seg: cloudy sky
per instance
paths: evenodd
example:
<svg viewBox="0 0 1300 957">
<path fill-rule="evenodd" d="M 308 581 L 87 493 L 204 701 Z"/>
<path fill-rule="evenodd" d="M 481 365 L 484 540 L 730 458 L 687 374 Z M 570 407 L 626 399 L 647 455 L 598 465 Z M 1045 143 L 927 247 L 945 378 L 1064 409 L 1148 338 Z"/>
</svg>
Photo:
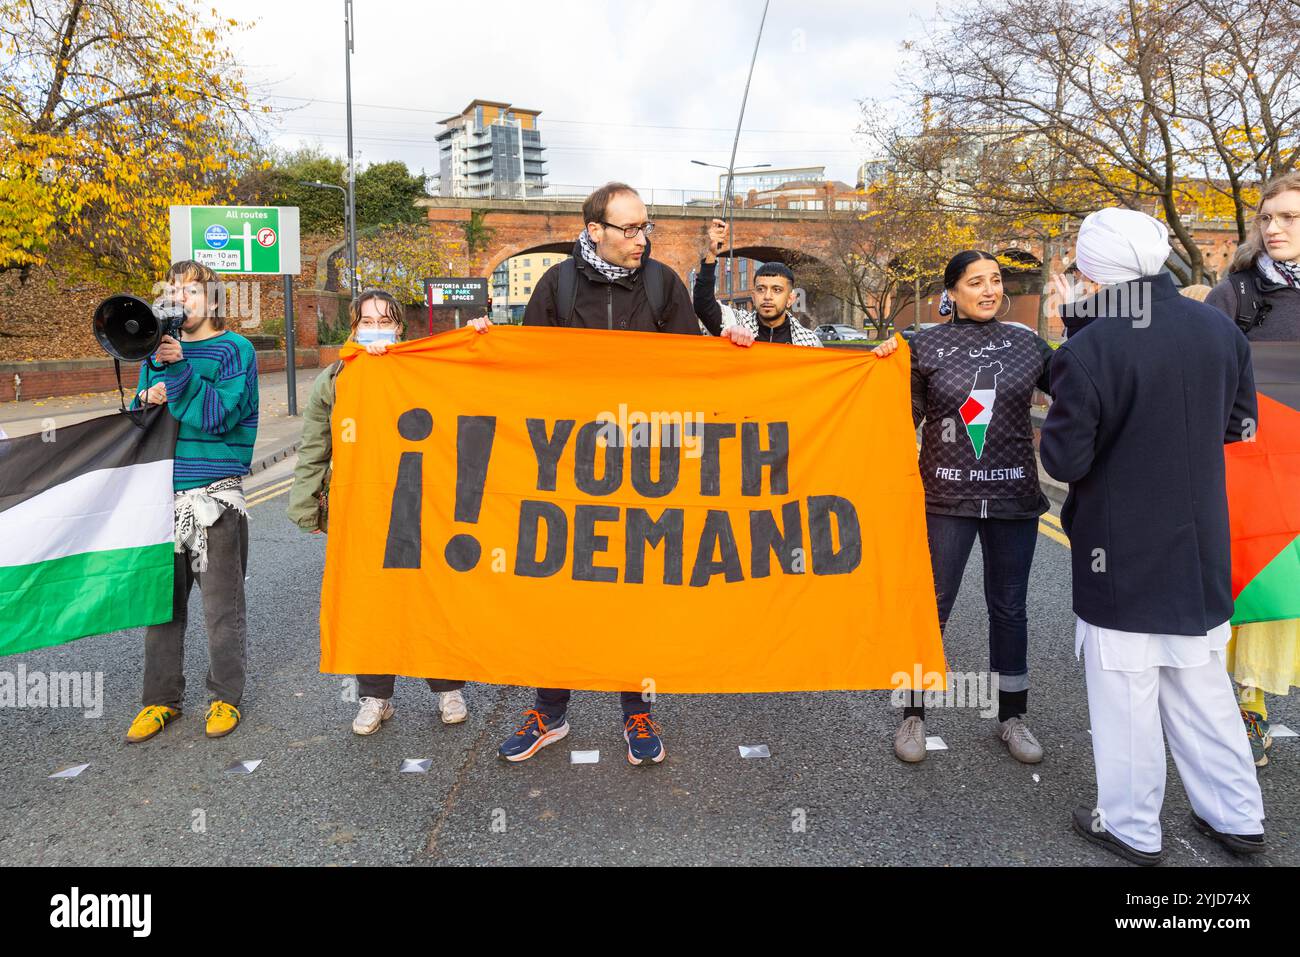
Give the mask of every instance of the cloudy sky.
<svg viewBox="0 0 1300 957">
<path fill-rule="evenodd" d="M 436 123 L 478 97 L 538 110 L 553 185 L 590 186 L 611 179 L 625 179 L 642 188 L 714 188 L 716 175 L 691 159 L 726 165 L 763 2 L 758 0 L 647 0 L 639 4 L 561 0 L 479 0 L 475 3 L 353 0 L 356 20 L 352 75 L 354 140 L 362 164 L 400 158 L 413 169 L 437 170 Z M 934 0 L 771 1 L 751 90 L 736 164 L 824 165 L 830 177 L 852 183 L 869 146 L 857 133 L 861 98 L 889 96 L 903 38 L 920 34 L 934 12 Z M 210 0 L 220 14 L 253 24 L 234 41 L 252 84 L 280 110 L 271 123 L 279 146 L 317 144 L 342 156 L 345 150 L 342 0 Z"/>
</svg>

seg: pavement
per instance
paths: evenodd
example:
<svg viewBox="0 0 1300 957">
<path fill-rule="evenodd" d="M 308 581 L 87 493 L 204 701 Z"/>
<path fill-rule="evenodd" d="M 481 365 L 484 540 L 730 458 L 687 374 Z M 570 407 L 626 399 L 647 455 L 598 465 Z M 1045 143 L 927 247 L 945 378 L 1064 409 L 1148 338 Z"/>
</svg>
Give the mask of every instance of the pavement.
<svg viewBox="0 0 1300 957">
<path fill-rule="evenodd" d="M 947 743 L 918 766 L 898 763 L 890 748 L 898 717 L 885 692 L 666 696 L 655 705 L 669 751 L 663 765 L 635 768 L 626 763 L 616 696 L 579 692 L 573 697 L 570 736 L 520 765 L 499 761 L 494 750 L 532 700 L 529 689 L 471 684 L 465 692 L 471 715 L 463 725 L 444 726 L 423 682 L 398 679 L 395 717 L 372 737 L 357 737 L 348 729 L 356 709 L 343 678 L 318 672 L 317 600 L 324 560 L 324 537 L 302 533 L 283 515 L 294 456 L 269 465 L 251 484 L 252 540 L 248 581 L 249 675 L 242 726 L 225 739 L 207 740 L 203 733 L 205 638 L 199 594 L 192 595 L 184 664 L 189 681 L 185 715 L 148 743 L 127 745 L 123 734 L 139 706 L 143 643 L 139 629 L 5 658 L 5 669 L 99 671 L 105 685 L 102 717 L 67 708 L 0 709 L 0 862 L 7 865 L 316 864 L 330 865 L 563 864 L 743 864 L 1115 865 L 1118 860 L 1070 833 L 1069 812 L 1095 795 L 1083 670 L 1074 657 L 1068 548 L 1050 517 L 1041 526 L 1029 593 L 1030 722 L 1048 754 L 1040 766 L 1022 766 L 1007 755 L 991 721 L 972 709 L 930 709 L 927 730 Z M 1271 852 L 1250 867 L 1300 865 L 1300 738 L 1279 738 L 1261 775 Z M 956 671 L 983 671 L 988 657 L 979 549 L 974 551 L 944 642 Z M 1166 866 L 1234 866 L 1242 863 L 1192 829 L 1186 797 L 1171 760 L 1164 812 Z M 1269 699 L 1272 721 L 1300 729 L 1296 696 Z M 430 759 L 428 774 L 398 773 L 406 758 Z M 768 744 L 770 758 L 741 759 L 738 746 Z M 249 776 L 224 773 L 235 760 L 263 761 Z M 83 763 L 90 767 L 73 779 L 49 779 L 59 769 Z M 570 764 L 576 750 L 600 750 L 597 764 Z"/>
</svg>

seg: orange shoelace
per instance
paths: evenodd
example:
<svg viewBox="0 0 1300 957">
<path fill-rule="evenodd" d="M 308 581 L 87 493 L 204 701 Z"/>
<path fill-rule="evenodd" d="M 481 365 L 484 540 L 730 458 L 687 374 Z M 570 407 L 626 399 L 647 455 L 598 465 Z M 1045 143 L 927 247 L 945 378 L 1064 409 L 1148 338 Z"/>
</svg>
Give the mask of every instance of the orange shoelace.
<svg viewBox="0 0 1300 957">
<path fill-rule="evenodd" d="M 628 717 L 626 728 L 629 734 L 635 733 L 638 738 L 649 738 L 652 732 L 657 735 L 660 733 L 660 726 L 650 718 L 649 713 L 638 713 Z"/>
<path fill-rule="evenodd" d="M 545 722 L 545 716 L 537 710 L 529 709 L 522 712 L 526 720 L 523 725 L 516 733 L 517 736 L 523 736 L 528 732 L 532 724 L 535 722 L 540 733 L 544 733 L 547 730 Z"/>
</svg>

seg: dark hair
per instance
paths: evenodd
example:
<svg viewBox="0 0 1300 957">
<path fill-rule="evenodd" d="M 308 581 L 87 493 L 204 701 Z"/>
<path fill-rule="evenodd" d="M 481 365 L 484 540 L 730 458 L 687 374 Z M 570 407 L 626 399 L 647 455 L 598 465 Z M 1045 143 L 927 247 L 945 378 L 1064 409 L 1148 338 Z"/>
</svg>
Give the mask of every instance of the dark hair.
<svg viewBox="0 0 1300 957">
<path fill-rule="evenodd" d="M 794 275 L 791 269 L 783 263 L 776 261 L 764 263 L 754 274 L 754 279 L 756 280 L 761 277 L 778 276 L 786 279 L 793 288 L 794 282 Z"/>
<path fill-rule="evenodd" d="M 627 193 L 640 197 L 638 192 L 630 185 L 620 182 L 609 182 L 592 192 L 584 201 L 582 209 L 584 226 L 589 223 L 604 223 L 608 203 L 616 196 Z"/>
<path fill-rule="evenodd" d="M 997 262 L 997 257 L 987 251 L 979 250 L 965 250 L 958 253 L 951 258 L 945 267 L 943 277 L 944 289 L 950 289 L 954 288 L 972 263 L 983 260 Z"/>
<path fill-rule="evenodd" d="M 360 293 L 357 298 L 349 307 L 350 330 L 348 338 L 355 338 L 361 319 L 361 311 L 364 303 L 373 299 L 383 304 L 383 311 L 386 317 L 396 322 L 398 329 L 398 339 L 405 336 L 405 319 L 404 310 L 390 293 L 377 289 L 369 289 Z"/>
</svg>

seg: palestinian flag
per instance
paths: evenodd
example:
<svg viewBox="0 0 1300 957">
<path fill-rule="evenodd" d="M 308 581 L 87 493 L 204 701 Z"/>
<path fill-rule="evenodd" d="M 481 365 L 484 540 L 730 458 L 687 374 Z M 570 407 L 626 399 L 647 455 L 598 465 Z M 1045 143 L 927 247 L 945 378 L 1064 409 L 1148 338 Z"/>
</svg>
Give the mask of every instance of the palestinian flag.
<svg viewBox="0 0 1300 957">
<path fill-rule="evenodd" d="M 155 406 L 142 415 L 115 413 L 44 433 L 0 441 L 0 656 L 67 642 L 85 636 L 168 621 L 172 614 L 173 548 L 172 464 L 177 432 L 177 421 L 163 408 Z"/>
<path fill-rule="evenodd" d="M 1300 618 L 1300 392 L 1290 380 L 1300 369 L 1300 350 L 1288 344 L 1275 355 L 1254 343 L 1259 419 L 1254 440 L 1233 443 L 1225 447 L 1231 533 L 1233 592 L 1236 604 L 1232 624 Z M 1277 372 L 1281 358 L 1288 358 L 1288 373 L 1279 380 Z"/>
<path fill-rule="evenodd" d="M 991 421 L 993 408 L 996 400 L 996 378 L 1004 370 L 1001 362 L 995 362 L 990 365 L 980 366 L 968 397 L 959 410 L 977 460 L 981 458 L 987 430 Z"/>
</svg>

